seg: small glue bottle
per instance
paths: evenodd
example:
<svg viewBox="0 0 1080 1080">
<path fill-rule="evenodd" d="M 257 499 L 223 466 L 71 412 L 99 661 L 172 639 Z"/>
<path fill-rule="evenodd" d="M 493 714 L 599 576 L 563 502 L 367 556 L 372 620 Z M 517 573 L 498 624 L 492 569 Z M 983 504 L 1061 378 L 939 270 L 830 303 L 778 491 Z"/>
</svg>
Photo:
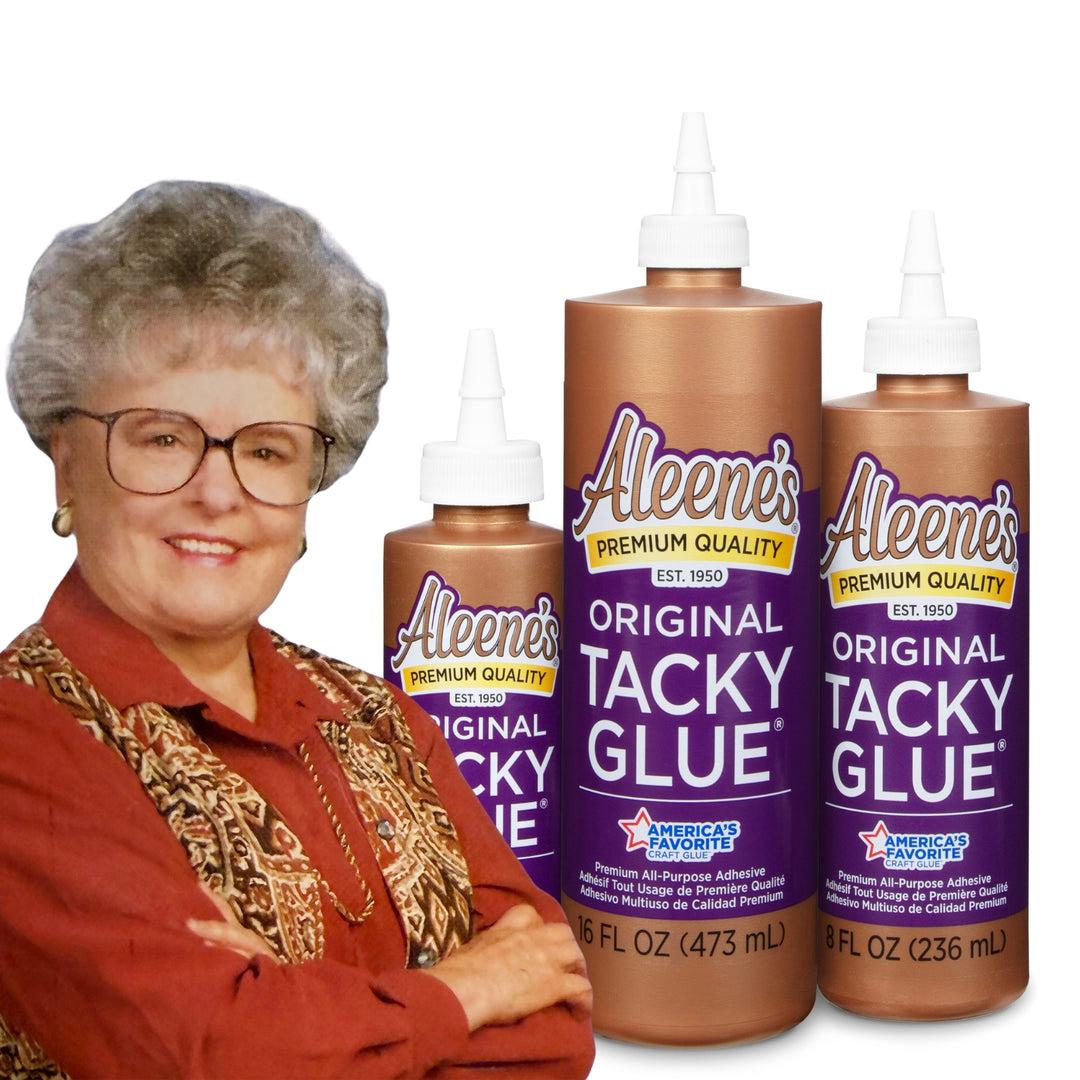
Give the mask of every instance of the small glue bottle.
<svg viewBox="0 0 1080 1080">
<path fill-rule="evenodd" d="M 543 497 L 542 460 L 537 442 L 506 438 L 498 357 L 492 330 L 478 329 L 469 332 L 456 441 L 427 443 L 422 455 L 420 496 L 434 505 L 433 520 L 387 534 L 384 541 L 384 676 L 418 700 L 434 716 L 455 754 L 459 766 L 511 848 L 538 885 L 558 898 L 559 878 L 561 682 L 559 678 L 562 588 L 562 532 L 530 520 L 529 504 Z"/>
<path fill-rule="evenodd" d="M 822 690 L 819 984 L 827 999 L 848 1010 L 877 1018 L 921 1020 L 969 1017 L 1003 1007 L 1022 994 L 1028 978 L 1027 875 L 1028 825 L 1028 406 L 968 389 L 968 373 L 979 370 L 979 337 L 974 319 L 946 316 L 934 215 L 917 211 L 910 218 L 899 316 L 869 320 L 864 369 L 877 375 L 876 390 L 825 404 L 823 412 Z"/>
</svg>

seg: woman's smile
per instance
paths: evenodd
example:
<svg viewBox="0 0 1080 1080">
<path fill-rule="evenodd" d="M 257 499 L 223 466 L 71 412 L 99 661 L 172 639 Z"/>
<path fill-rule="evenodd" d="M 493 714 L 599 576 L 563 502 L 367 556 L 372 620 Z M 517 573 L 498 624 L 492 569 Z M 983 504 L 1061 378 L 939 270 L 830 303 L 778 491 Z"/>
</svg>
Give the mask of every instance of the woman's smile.
<svg viewBox="0 0 1080 1080">
<path fill-rule="evenodd" d="M 215 562 L 232 561 L 242 549 L 240 545 L 226 540 L 192 536 L 170 536 L 164 541 L 181 555 L 187 557 L 205 558 Z"/>
</svg>

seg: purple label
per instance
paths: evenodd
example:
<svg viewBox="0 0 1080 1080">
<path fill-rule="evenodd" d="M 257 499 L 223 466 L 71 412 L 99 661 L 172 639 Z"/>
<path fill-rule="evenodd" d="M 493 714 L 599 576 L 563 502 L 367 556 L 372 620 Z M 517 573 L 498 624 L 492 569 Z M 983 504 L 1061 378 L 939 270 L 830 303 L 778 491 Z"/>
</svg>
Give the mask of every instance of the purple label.
<svg viewBox="0 0 1080 1080">
<path fill-rule="evenodd" d="M 857 921 L 896 926 L 949 926 L 985 921 L 1015 914 L 1027 907 L 1027 715 L 1028 537 L 1020 534 L 1008 484 L 998 483 L 993 500 L 901 496 L 896 479 L 868 454 L 857 461 L 840 512 L 826 527 L 822 577 L 822 835 L 820 904 L 825 913 Z"/>
<path fill-rule="evenodd" d="M 559 676 L 559 620 L 550 596 L 540 594 L 531 610 L 490 607 L 474 609 L 460 603 L 459 594 L 436 573 L 427 574 L 408 620 L 398 630 L 396 648 L 386 650 L 384 669 L 387 679 L 404 689 L 430 712 L 450 744 L 461 772 L 534 882 L 554 896 L 559 896 L 560 766 L 561 686 Z"/>
<path fill-rule="evenodd" d="M 759 915 L 800 903 L 815 891 L 815 819 L 817 614 L 814 547 L 819 492 L 804 492 L 789 438 L 777 434 L 767 455 L 668 450 L 661 431 L 630 405 L 617 414 L 596 471 L 578 490 L 567 490 L 564 733 L 564 893 L 581 904 L 609 913 L 645 918 L 704 919 Z"/>
</svg>

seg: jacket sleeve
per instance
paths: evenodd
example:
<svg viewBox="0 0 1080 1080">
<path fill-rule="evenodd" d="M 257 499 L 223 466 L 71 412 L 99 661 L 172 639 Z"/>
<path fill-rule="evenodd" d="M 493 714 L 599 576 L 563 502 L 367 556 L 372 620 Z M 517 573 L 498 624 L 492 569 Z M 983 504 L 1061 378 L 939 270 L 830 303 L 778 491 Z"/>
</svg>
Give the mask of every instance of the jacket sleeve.
<svg viewBox="0 0 1080 1080">
<path fill-rule="evenodd" d="M 445 1060 L 468 1060 L 471 1041 L 458 999 L 441 982 L 420 971 L 372 972 L 357 964 L 323 960 L 285 966 L 207 945 L 187 927 L 187 920 L 220 917 L 199 887 L 179 844 L 144 792 L 133 771 L 62 709 L 32 688 L 4 678 L 0 684 L 0 1013 L 10 1026 L 33 1038 L 69 1073 L 78 1077 L 320 1077 L 392 1078 L 425 1076 Z"/>
<path fill-rule="evenodd" d="M 392 686 L 413 732 L 420 754 L 426 758 L 443 805 L 450 809 L 469 864 L 474 891 L 475 927 L 479 931 L 495 923 L 509 907 L 522 903 L 533 905 L 547 922 L 566 922 L 560 903 L 535 884 L 513 854 L 458 769 L 451 749 L 435 723 L 416 702 Z M 492 1026 L 480 1029 L 432 1076 L 457 1078 L 478 1070 L 478 1075 L 553 1080 L 579 1078 L 589 1074 L 595 1051 L 590 1018 L 565 1006 L 554 1006 L 511 1025 Z M 502 1063 L 507 1071 L 491 1070 L 495 1063 Z"/>
</svg>

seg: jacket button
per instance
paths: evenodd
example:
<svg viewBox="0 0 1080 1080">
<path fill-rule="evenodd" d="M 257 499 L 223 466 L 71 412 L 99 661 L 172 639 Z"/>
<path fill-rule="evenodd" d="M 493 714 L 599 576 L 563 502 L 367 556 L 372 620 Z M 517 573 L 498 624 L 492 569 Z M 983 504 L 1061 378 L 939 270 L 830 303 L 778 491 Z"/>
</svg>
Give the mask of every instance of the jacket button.
<svg viewBox="0 0 1080 1080">
<path fill-rule="evenodd" d="M 382 840 L 389 841 L 395 836 L 395 829 L 392 823 L 386 819 L 381 819 L 377 822 L 376 829 L 377 834 Z"/>
</svg>

